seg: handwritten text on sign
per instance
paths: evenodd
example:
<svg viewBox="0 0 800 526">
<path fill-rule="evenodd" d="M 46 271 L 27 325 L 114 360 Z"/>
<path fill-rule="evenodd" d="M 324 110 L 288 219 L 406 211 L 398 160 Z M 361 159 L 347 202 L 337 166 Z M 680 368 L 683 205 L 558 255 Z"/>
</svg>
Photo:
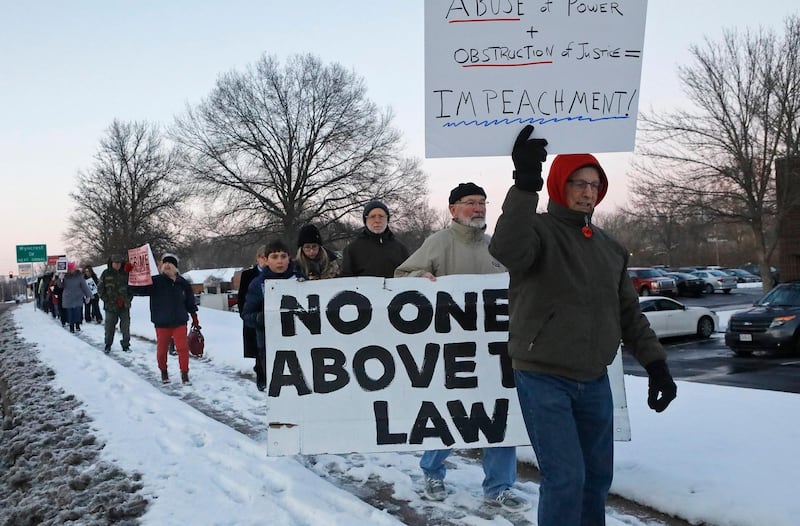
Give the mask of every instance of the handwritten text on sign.
<svg viewBox="0 0 800 526">
<path fill-rule="evenodd" d="M 425 0 L 425 87 L 426 157 L 443 157 L 508 155 L 518 132 L 526 123 L 535 126 L 534 136 L 548 139 L 548 153 L 631 151 L 634 147 L 647 0 L 622 0 L 603 2 L 567 0 Z"/>
<path fill-rule="evenodd" d="M 266 281 L 265 312 L 268 372 L 269 418 L 268 455 L 418 450 L 529 444 L 520 411 L 506 348 L 508 324 L 507 274 L 485 276 L 447 276 L 433 282 L 423 278 L 349 278 L 303 282 L 284 280 Z"/>
</svg>

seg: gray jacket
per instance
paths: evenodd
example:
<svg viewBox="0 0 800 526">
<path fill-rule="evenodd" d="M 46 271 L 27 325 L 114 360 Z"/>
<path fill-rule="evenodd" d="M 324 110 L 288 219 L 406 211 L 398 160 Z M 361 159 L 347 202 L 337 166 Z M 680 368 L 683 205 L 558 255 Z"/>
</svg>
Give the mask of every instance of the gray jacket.
<svg viewBox="0 0 800 526">
<path fill-rule="evenodd" d="M 590 223 L 591 216 L 562 206 L 551 200 L 546 214 L 537 214 L 538 194 L 512 187 L 507 194 L 489 249 L 491 253 L 509 269 L 509 307 L 510 311 L 509 352 L 515 369 L 552 374 L 586 382 L 603 375 L 614 357 L 621 339 L 642 365 L 667 358 L 665 352 L 640 309 L 637 295 L 627 274 L 628 253 L 621 245 L 596 226 L 591 225 L 593 235 L 586 237 L 580 228 Z"/>
<path fill-rule="evenodd" d="M 66 274 L 63 279 L 62 306 L 67 309 L 81 307 L 84 305 L 84 298 L 90 298 L 93 296 L 81 272 L 79 271 Z"/>
</svg>

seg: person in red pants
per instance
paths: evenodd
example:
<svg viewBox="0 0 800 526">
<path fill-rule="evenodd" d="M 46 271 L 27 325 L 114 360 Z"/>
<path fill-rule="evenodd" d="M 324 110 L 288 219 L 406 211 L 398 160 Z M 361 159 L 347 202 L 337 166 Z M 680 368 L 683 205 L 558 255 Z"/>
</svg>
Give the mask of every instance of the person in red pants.
<svg viewBox="0 0 800 526">
<path fill-rule="evenodd" d="M 200 328 L 193 291 L 189 282 L 180 275 L 178 269 L 179 259 L 173 254 L 168 253 L 161 256 L 160 273 L 152 278 L 152 285 L 131 287 L 134 294 L 142 296 L 146 295 L 150 297 L 150 306 L 151 320 L 155 326 L 157 346 L 157 362 L 161 375 L 162 383 L 169 383 L 168 366 L 167 362 L 170 340 L 174 341 L 177 351 L 182 384 L 191 384 L 188 374 L 189 370 L 189 353 L 187 339 L 187 323 L 191 317 L 191 326 Z"/>
</svg>

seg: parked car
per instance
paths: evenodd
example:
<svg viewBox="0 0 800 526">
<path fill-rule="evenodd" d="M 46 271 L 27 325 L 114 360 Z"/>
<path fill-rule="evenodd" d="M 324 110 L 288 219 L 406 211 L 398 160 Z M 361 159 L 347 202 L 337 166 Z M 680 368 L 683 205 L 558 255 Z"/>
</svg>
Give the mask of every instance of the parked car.
<svg viewBox="0 0 800 526">
<path fill-rule="evenodd" d="M 666 294 L 673 295 L 677 294 L 677 288 L 675 282 L 672 278 L 660 275 L 656 270 L 646 267 L 628 267 L 628 274 L 632 281 L 634 288 L 640 296 L 649 296 L 655 294 Z"/>
<path fill-rule="evenodd" d="M 739 268 L 751 273 L 757 276 L 761 277 L 760 269 L 758 264 L 752 263 L 748 263 L 739 267 Z M 770 271 L 772 279 L 772 284 L 773 286 L 777 285 L 780 281 L 780 276 L 778 270 L 774 266 L 770 266 Z M 762 279 L 763 282 L 763 276 Z"/>
<path fill-rule="evenodd" d="M 785 351 L 800 354 L 800 280 L 777 285 L 756 302 L 753 307 L 734 314 L 730 317 L 725 335 L 725 343 L 736 355 L 748 355 L 757 350 Z"/>
<path fill-rule="evenodd" d="M 238 291 L 231 291 L 227 293 L 227 302 L 228 310 L 234 312 L 239 312 L 238 303 Z"/>
<path fill-rule="evenodd" d="M 690 273 L 703 279 L 705 283 L 705 292 L 712 294 L 717 290 L 721 290 L 725 293 L 730 293 L 732 289 L 737 288 L 737 282 L 736 278 L 717 270 L 698 270 Z"/>
<path fill-rule="evenodd" d="M 761 278 L 758 276 L 746 271 L 742 269 L 734 268 L 730 268 L 728 269 L 723 269 L 723 273 L 724 272 L 736 278 L 738 283 L 752 283 L 761 282 Z"/>
<path fill-rule="evenodd" d="M 705 281 L 701 278 L 692 274 L 681 272 L 669 272 L 667 275 L 675 280 L 678 292 L 678 295 L 699 297 L 705 290 Z"/>
<path fill-rule="evenodd" d="M 659 338 L 674 336 L 696 335 L 701 338 L 707 339 L 716 331 L 719 324 L 718 316 L 715 312 L 707 308 L 698 306 L 687 306 L 673 299 L 659 296 L 639 297 L 640 305 L 642 312 L 648 319 L 652 328 Z"/>
</svg>

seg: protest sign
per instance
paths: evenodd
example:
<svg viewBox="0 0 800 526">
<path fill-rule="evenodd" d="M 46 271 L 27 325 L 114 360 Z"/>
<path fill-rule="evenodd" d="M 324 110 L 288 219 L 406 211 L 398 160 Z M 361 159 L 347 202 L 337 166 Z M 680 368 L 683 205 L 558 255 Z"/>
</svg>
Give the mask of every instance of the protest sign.
<svg viewBox="0 0 800 526">
<path fill-rule="evenodd" d="M 132 286 L 144 286 L 152 284 L 152 276 L 159 273 L 157 265 L 151 249 L 149 243 L 138 247 L 128 250 L 128 260 L 132 267 L 129 273 L 128 284 Z"/>
<path fill-rule="evenodd" d="M 265 315 L 269 409 L 268 455 L 393 451 L 521 445 L 530 444 L 521 416 L 510 361 L 506 354 L 508 322 L 508 274 L 473 276 L 444 276 L 433 282 L 423 278 L 384 279 L 367 277 L 309 281 L 273 280 L 265 281 Z M 618 362 L 611 371 L 615 403 L 615 439 L 630 439 L 621 366 Z"/>
<path fill-rule="evenodd" d="M 632 151 L 634 147 L 642 61 L 647 0 L 620 0 L 605 2 L 569 0 L 425 0 L 425 109 L 426 157 L 492 156 L 509 155 L 516 136 L 526 123 L 534 126 L 534 136 L 548 139 L 548 153 Z"/>
</svg>

